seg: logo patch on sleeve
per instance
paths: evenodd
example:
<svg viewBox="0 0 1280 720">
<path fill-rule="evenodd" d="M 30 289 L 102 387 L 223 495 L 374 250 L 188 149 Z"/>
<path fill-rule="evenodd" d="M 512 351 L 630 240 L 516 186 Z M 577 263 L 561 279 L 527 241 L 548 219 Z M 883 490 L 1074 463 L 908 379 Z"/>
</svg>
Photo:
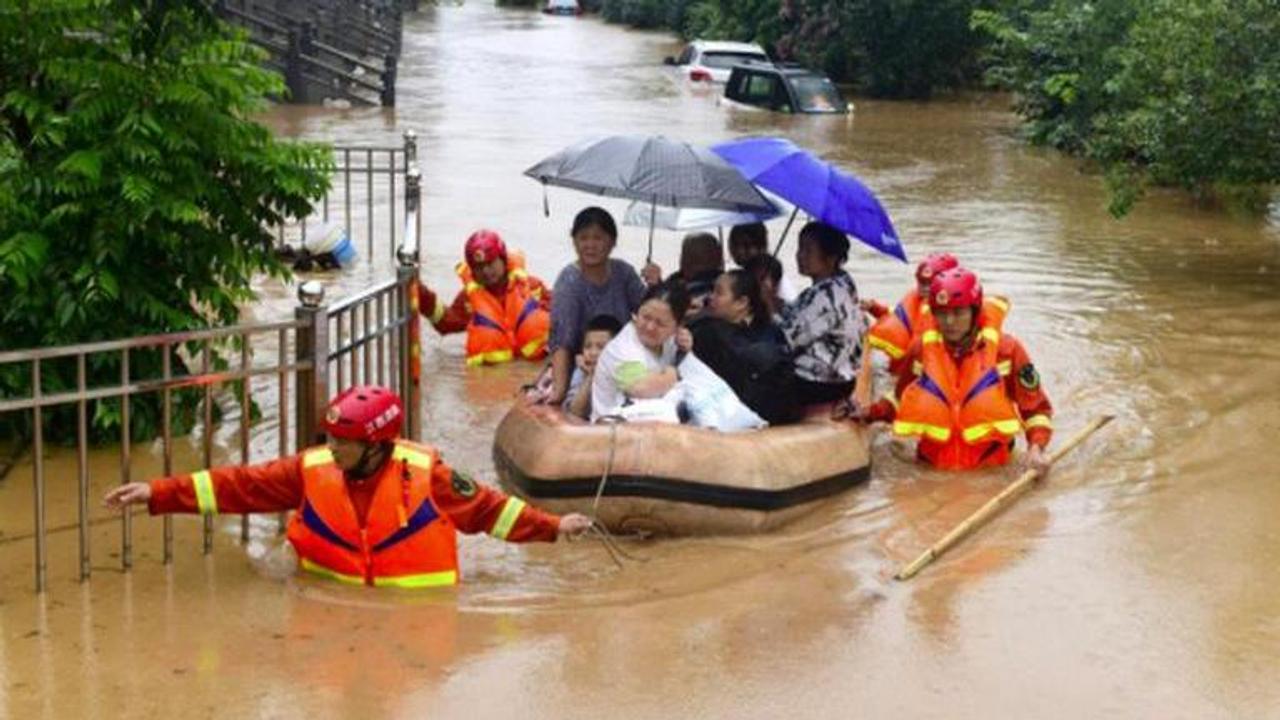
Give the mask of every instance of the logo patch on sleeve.
<svg viewBox="0 0 1280 720">
<path fill-rule="evenodd" d="M 1040 384 L 1040 379 L 1038 373 L 1033 364 L 1029 363 L 1021 368 L 1018 375 L 1019 383 L 1028 390 L 1036 390 Z"/>
<path fill-rule="evenodd" d="M 451 477 L 451 485 L 454 493 L 463 498 L 471 498 L 477 493 L 477 486 L 470 476 L 460 471 L 454 470 Z"/>
</svg>

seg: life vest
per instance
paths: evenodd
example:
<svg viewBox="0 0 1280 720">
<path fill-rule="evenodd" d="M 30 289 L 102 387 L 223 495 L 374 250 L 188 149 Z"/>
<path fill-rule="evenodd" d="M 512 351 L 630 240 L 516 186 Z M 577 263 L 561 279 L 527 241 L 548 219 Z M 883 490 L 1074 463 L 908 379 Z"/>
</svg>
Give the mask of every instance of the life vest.
<svg viewBox="0 0 1280 720">
<path fill-rule="evenodd" d="M 917 289 L 911 289 L 891 311 L 878 318 L 868 331 L 868 344 L 884 353 L 890 358 L 890 371 L 896 374 L 921 324 L 921 315 L 930 313 L 928 301 L 921 297 Z"/>
<path fill-rule="evenodd" d="M 507 262 L 507 290 L 501 302 L 473 276 L 470 266 L 465 262 L 458 263 L 456 271 L 463 284 L 471 312 L 467 333 L 466 352 L 468 365 L 496 364 L 511 361 L 516 355 L 527 360 L 537 360 L 545 357 L 550 328 L 550 313 L 541 307 L 542 289 L 533 287 L 525 270 L 523 256 L 517 252 L 509 252 Z"/>
<path fill-rule="evenodd" d="M 1001 364 L 998 357 L 1002 325 L 1008 306 L 1001 298 L 992 298 L 985 302 L 976 319 L 977 331 L 973 345 L 957 363 L 946 346 L 932 313 L 923 316 L 919 365 L 915 368 L 917 379 L 903 392 L 893 427 L 894 435 L 919 438 L 919 452 L 930 464 L 943 469 L 963 469 L 1002 464 L 1008 461 L 1011 442 L 1023 428 L 1019 413 L 1004 389 L 1004 378 L 1010 371 L 1008 360 Z"/>
<path fill-rule="evenodd" d="M 302 456 L 304 492 L 301 506 L 290 521 L 286 535 L 295 548 L 303 570 L 346 583 L 411 588 L 446 586 L 458 583 L 456 531 L 452 521 L 439 510 L 431 495 L 431 473 L 436 452 L 430 447 L 397 440 L 391 458 L 371 481 L 377 483 L 364 526 L 360 525 L 347 489 L 347 480 L 327 447 L 308 450 Z"/>
</svg>

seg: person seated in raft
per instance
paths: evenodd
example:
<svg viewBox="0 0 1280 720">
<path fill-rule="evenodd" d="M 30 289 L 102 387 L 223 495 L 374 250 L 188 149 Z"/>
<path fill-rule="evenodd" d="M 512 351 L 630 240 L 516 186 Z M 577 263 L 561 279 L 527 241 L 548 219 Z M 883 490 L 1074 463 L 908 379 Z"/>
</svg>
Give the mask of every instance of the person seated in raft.
<svg viewBox="0 0 1280 720">
<path fill-rule="evenodd" d="M 729 234 L 728 247 L 731 258 L 738 267 L 745 269 L 755 257 L 772 257 L 768 250 L 768 228 L 763 222 L 734 225 Z M 798 294 L 792 284 L 791 280 L 782 274 L 782 266 L 778 264 L 778 277 L 774 281 L 777 296 L 781 297 L 784 302 L 794 301 Z"/>
<path fill-rule="evenodd" d="M 723 250 L 719 241 L 713 234 L 703 232 L 690 234 L 685 237 L 682 243 L 679 270 L 667 278 L 668 282 L 683 282 L 690 298 L 690 308 L 693 313 L 701 311 L 717 279 L 724 270 Z"/>
<path fill-rule="evenodd" d="M 280 512 L 295 509 L 286 532 L 304 571 L 340 582 L 381 587 L 422 588 L 453 585 L 459 581 L 456 532 L 485 533 L 508 542 L 552 541 L 586 531 L 592 521 L 577 513 L 556 517 L 480 484 L 444 463 L 433 447 L 398 439 L 404 412 L 399 398 L 387 388 L 364 386 L 343 391 L 329 404 L 323 424 L 328 444 L 310 448 L 300 454 L 252 466 L 228 466 L 116 487 L 107 493 L 103 502 L 112 509 L 145 502 L 151 514 Z"/>
<path fill-rule="evenodd" d="M 600 314 L 610 315 L 622 323 L 628 322 L 638 307 L 648 285 L 659 283 L 661 268 L 651 263 L 644 268 L 644 281 L 629 263 L 609 256 L 617 243 L 617 227 L 612 216 L 600 207 L 587 207 L 575 216 L 570 233 L 577 257 L 576 261 L 562 269 L 555 282 L 552 300 L 548 346 L 551 362 L 549 389 L 529 396 L 531 400 L 558 405 L 563 402 L 570 382 L 577 348 L 581 347 L 588 320 Z"/>
<path fill-rule="evenodd" d="M 605 348 L 597 363 L 591 386 L 592 403 L 591 418 L 593 422 L 607 415 L 613 415 L 629 400 L 662 398 L 680 381 L 676 368 L 677 350 L 687 352 L 692 344 L 692 336 L 681 324 L 689 305 L 689 297 L 682 283 L 665 282 L 648 289 L 633 318 Z"/>
<path fill-rule="evenodd" d="M 863 300 L 860 307 L 875 319 L 867 334 L 867 341 L 871 348 L 877 349 L 888 355 L 890 372 L 895 376 L 901 374 L 904 355 L 921 328 L 921 315 L 929 312 L 928 296 L 932 279 L 941 272 L 959 267 L 958 260 L 951 253 L 932 253 L 918 264 L 915 272 L 916 286 L 908 291 L 891 312 L 886 306 L 872 299 Z"/>
<path fill-rule="evenodd" d="M 796 401 L 794 372 L 784 336 L 771 319 L 755 276 L 746 270 L 734 269 L 721 275 L 717 280 L 709 300 L 708 313 L 692 321 L 689 326 L 693 339 L 692 353 L 725 381 L 742 402 L 771 425 L 798 422 L 802 415 L 802 408 Z"/>
<path fill-rule="evenodd" d="M 466 365 L 471 366 L 509 362 L 516 357 L 528 360 L 539 360 L 545 357 L 550 324 L 551 296 L 541 280 L 526 273 L 522 254 L 509 251 L 497 232 L 481 229 L 467 239 L 464 249 L 465 259 L 455 267 L 463 286 L 447 310 L 432 290 L 422 283 L 419 288 L 419 310 L 442 335 L 466 331 Z"/>
<path fill-rule="evenodd" d="M 744 270 L 755 277 L 761 289 L 762 298 L 771 320 L 776 324 L 780 322 L 782 309 L 786 303 L 782 298 L 779 291 L 780 283 L 783 279 L 783 269 L 781 263 L 773 256 L 766 254 L 753 257 L 743 266 Z"/>
<path fill-rule="evenodd" d="M 780 327 L 791 349 L 795 364 L 798 400 L 803 406 L 842 401 L 849 396 L 853 388 L 856 368 L 860 358 L 863 321 L 854 280 L 843 268 L 850 246 L 847 236 L 831 226 L 816 221 L 806 224 L 800 233 L 796 259 L 800 273 L 811 278 L 814 283 L 802 292 L 795 302 L 784 306 Z"/>
<path fill-rule="evenodd" d="M 622 329 L 621 323 L 611 315 L 598 315 L 589 320 L 583 339 L 582 351 L 576 356 L 576 365 L 563 406 L 569 414 L 585 419 L 590 417 L 593 374 L 598 360 L 605 347 Z"/>
<path fill-rule="evenodd" d="M 982 287 L 974 273 L 959 267 L 936 275 L 931 282 L 928 296 L 931 312 L 921 315 L 921 330 L 904 355 L 908 370 L 899 376 L 894 399 L 882 399 L 864 411 L 854 410 L 863 421 L 891 421 L 894 435 L 905 438 L 918 438 L 918 454 L 921 460 L 941 469 L 965 469 L 1007 464 L 1017 435 L 1024 432 L 1029 447 L 1025 463 L 1043 475 L 1049 466 L 1045 448 L 1052 436 L 1052 407 L 1029 355 L 1018 340 L 1001 329 L 1006 314 L 1001 306 L 984 302 Z"/>
</svg>

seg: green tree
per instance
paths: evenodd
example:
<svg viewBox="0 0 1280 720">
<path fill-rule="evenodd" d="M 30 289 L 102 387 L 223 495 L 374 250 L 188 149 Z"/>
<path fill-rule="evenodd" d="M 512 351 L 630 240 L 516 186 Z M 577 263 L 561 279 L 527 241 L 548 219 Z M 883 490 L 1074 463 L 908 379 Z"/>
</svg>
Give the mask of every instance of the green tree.
<svg viewBox="0 0 1280 720">
<path fill-rule="evenodd" d="M 1088 154 L 1103 165 L 1112 195 L 1111 209 L 1117 216 L 1127 211 L 1148 183 L 1181 188 L 1203 200 L 1223 200 L 1258 212 L 1265 209 L 1273 186 L 1280 182 L 1280 34 L 1280 6 L 1273 0 L 1150 0 L 1136 20 L 1120 55 L 1121 70 L 1104 85 L 1103 109 L 1096 117 Z"/>
<path fill-rule="evenodd" d="M 839 81 L 854 83 L 860 92 L 878 97 L 927 98 L 936 91 L 967 85 L 980 75 L 976 60 L 983 38 L 970 28 L 969 18 L 977 3 L 973 0 L 789 0 L 782 5 L 782 15 L 790 27 L 778 42 L 779 54 L 823 69 Z"/>
<path fill-rule="evenodd" d="M 217 20 L 209 3 L 159 0 L 9 0 L 0 9 L 0 33 L 6 48 L 0 55 L 0 293 L 0 349 L 47 346 L 196 328 L 237 321 L 239 304 L 252 299 L 251 281 L 259 273 L 284 277 L 289 270 L 274 256 L 268 227 L 288 217 L 304 217 L 327 188 L 332 153 L 320 145 L 280 142 L 251 116 L 264 107 L 266 97 L 286 92 L 280 77 L 259 67 L 263 57 L 241 35 Z M 95 378 L 119 380 L 118 359 L 98 358 L 89 370 Z M 48 368 L 45 390 L 74 385 L 68 368 Z M 13 372 L 0 378 L 0 391 L 25 393 L 30 379 Z M 156 373 L 160 356 L 133 357 L 134 377 Z M 114 423 L 111 405 L 98 405 L 94 427 L 106 432 Z M 154 413 L 138 406 L 138 434 L 144 434 Z"/>
<path fill-rule="evenodd" d="M 767 48 L 773 47 L 787 26 L 787 20 L 784 16 L 782 4 L 777 0 L 702 0 L 693 4 L 687 11 L 684 26 L 674 28 L 682 31 L 686 37 L 720 40 L 755 42 Z"/>
<path fill-rule="evenodd" d="M 1092 131 L 1093 122 L 1105 98 L 1104 87 L 1121 67 L 1121 50 L 1138 10 L 1135 0 L 1097 0 L 1085 4 L 1074 0 L 1009 2 L 999 9 L 977 10 L 972 15 L 973 26 L 991 37 L 989 78 L 994 84 L 1017 92 L 1016 108 L 1026 121 L 1026 132 L 1032 141 L 1070 152 L 1083 152 Z"/>
<path fill-rule="evenodd" d="M 1031 139 L 1094 160 L 1106 175 L 1112 213 L 1119 216 L 1127 212 L 1149 184 L 1181 187 L 1202 198 L 1243 199 L 1248 207 L 1264 209 L 1273 187 L 1280 179 L 1280 138 L 1276 130 L 1280 109 L 1280 16 L 1275 0 L 1095 0 L 1086 4 L 1068 0 L 1009 0 L 997 9 L 975 12 L 972 24 L 992 37 L 990 79 L 1018 93 L 1017 106 Z"/>
</svg>

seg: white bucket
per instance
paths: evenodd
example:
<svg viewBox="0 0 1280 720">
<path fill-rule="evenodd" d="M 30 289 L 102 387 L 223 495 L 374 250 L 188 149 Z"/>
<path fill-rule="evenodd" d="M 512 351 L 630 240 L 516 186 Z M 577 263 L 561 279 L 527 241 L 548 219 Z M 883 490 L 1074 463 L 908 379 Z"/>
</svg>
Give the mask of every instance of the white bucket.
<svg viewBox="0 0 1280 720">
<path fill-rule="evenodd" d="M 307 239 L 304 245 L 307 250 L 314 255 L 330 253 L 340 266 L 347 266 L 353 262 L 358 254 L 342 222 L 330 221 L 307 228 Z"/>
</svg>

